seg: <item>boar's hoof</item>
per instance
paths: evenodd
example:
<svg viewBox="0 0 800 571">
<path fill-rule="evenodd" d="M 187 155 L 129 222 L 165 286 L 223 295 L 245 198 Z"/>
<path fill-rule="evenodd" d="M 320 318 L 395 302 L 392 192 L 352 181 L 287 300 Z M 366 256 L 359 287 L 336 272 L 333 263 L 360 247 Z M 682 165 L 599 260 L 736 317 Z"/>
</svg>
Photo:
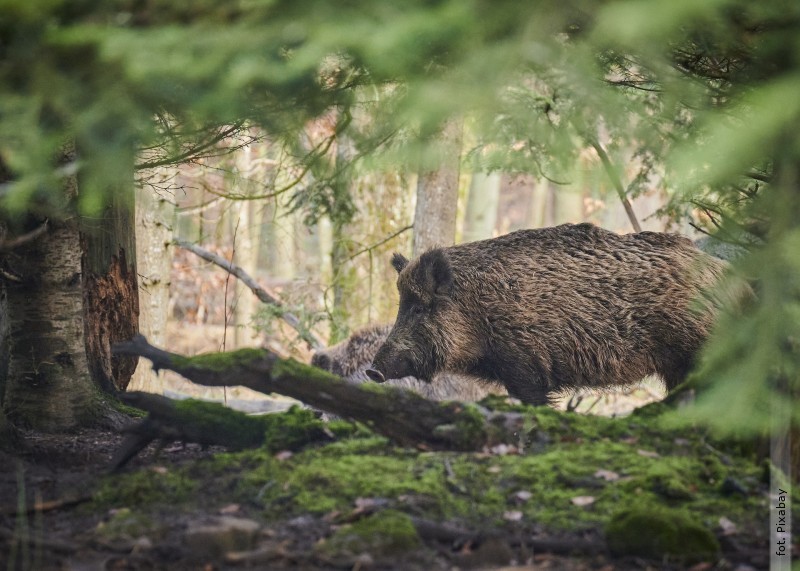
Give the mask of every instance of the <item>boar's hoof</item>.
<svg viewBox="0 0 800 571">
<path fill-rule="evenodd" d="M 367 376 L 373 381 L 379 383 L 384 383 L 386 380 L 383 374 L 379 371 L 375 369 L 370 368 L 366 370 Z"/>
</svg>

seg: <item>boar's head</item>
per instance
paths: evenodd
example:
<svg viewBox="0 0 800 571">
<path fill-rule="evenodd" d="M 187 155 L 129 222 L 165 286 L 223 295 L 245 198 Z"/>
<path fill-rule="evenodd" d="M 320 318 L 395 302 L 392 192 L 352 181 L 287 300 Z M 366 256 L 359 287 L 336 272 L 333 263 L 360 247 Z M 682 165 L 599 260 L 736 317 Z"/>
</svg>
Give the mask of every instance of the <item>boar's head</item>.
<svg viewBox="0 0 800 571">
<path fill-rule="evenodd" d="M 400 254 L 394 254 L 392 264 L 398 273 L 397 285 L 400 296 L 399 310 L 395 323 L 385 342 L 379 349 L 367 374 L 373 380 L 377 382 L 411 376 L 430 382 L 434 375 L 444 369 L 448 357 L 452 351 L 454 329 L 458 329 L 456 324 L 460 322 L 460 315 L 453 298 L 453 273 L 450 261 L 443 249 L 433 249 L 423 254 L 416 260 L 410 262 Z"/>
</svg>

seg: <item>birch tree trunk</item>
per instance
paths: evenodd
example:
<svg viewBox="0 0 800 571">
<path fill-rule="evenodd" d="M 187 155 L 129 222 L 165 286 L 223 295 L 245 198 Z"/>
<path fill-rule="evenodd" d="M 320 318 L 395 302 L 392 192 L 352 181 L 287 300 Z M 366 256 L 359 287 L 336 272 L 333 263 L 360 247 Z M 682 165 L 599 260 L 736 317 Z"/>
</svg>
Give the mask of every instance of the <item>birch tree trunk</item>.
<svg viewBox="0 0 800 571">
<path fill-rule="evenodd" d="M 51 220 L 45 233 L 14 248 L 15 272 L 21 276 L 19 282 L 7 285 L 8 358 L 6 374 L 0 385 L 6 385 L 2 403 L 5 415 L 13 424 L 48 431 L 64 430 L 80 425 L 116 421 L 101 392 L 115 393 L 127 386 L 137 361 L 129 357 L 111 356 L 111 344 L 131 338 L 138 330 L 138 310 L 131 188 L 114 194 L 108 207 L 98 215 L 82 219 L 77 216 L 64 220 Z M 75 197 L 73 178 L 68 196 Z"/>
<path fill-rule="evenodd" d="M 455 238 L 461 145 L 462 135 L 462 122 L 453 119 L 446 124 L 441 134 L 441 164 L 434 170 L 420 172 L 417 185 L 417 198 L 414 221 L 413 257 L 415 257 L 436 246 L 448 246 L 454 244 Z"/>
<path fill-rule="evenodd" d="M 173 253 L 172 243 L 175 220 L 175 204 L 159 194 L 157 188 L 152 184 L 136 186 L 135 215 L 137 232 L 136 239 L 136 255 L 139 295 L 139 329 L 142 334 L 163 344 L 166 342 L 166 327 L 168 315 L 170 278 Z M 138 367 L 132 377 L 129 388 L 148 392 L 163 393 L 164 387 L 162 378 L 149 367 Z M 159 178 L 167 181 L 173 179 L 175 168 L 165 168 Z"/>
<path fill-rule="evenodd" d="M 9 354 L 4 409 L 13 424 L 45 430 L 58 430 L 82 424 L 92 412 L 91 397 L 97 392 L 89 371 L 84 338 L 84 313 L 81 262 L 82 253 L 78 222 L 73 219 L 65 222 L 52 221 L 46 234 L 14 250 L 18 263 L 15 269 L 22 277 L 22 283 L 8 285 L 8 310 Z"/>
</svg>

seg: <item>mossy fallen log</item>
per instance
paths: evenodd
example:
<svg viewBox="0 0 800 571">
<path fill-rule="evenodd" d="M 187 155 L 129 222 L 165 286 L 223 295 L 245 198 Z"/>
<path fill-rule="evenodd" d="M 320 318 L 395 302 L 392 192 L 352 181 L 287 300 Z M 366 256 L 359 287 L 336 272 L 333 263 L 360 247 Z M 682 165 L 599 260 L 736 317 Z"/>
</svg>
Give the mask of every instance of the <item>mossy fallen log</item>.
<svg viewBox="0 0 800 571">
<path fill-rule="evenodd" d="M 112 460 L 111 469 L 116 470 L 121 468 L 151 442 L 157 439 L 198 443 L 204 446 L 218 445 L 233 450 L 239 450 L 263 446 L 273 453 L 283 450 L 295 451 L 311 443 L 332 440 L 333 435 L 311 410 L 294 407 L 285 413 L 274 415 L 250 416 L 218 404 L 191 399 L 175 400 L 158 395 L 141 392 L 130 392 L 119 397 L 127 404 L 148 412 L 147 418 L 122 429 L 128 435 Z"/>
<path fill-rule="evenodd" d="M 151 361 L 155 370 L 168 369 L 178 373 L 195 383 L 206 386 L 243 386 L 266 394 L 279 393 L 338 416 L 362 422 L 378 433 L 401 445 L 433 450 L 475 451 L 500 442 L 517 442 L 524 423 L 523 415 L 511 412 L 488 412 L 475 405 L 456 402 L 433 402 L 409 391 L 389 386 L 373 384 L 355 385 L 327 372 L 291 359 L 283 359 L 264 349 L 244 349 L 232 352 L 185 357 L 154 347 L 141 335 L 130 341 L 118 344 L 113 348 L 116 354 L 141 356 Z M 172 415 L 168 412 L 161 421 Z"/>
</svg>

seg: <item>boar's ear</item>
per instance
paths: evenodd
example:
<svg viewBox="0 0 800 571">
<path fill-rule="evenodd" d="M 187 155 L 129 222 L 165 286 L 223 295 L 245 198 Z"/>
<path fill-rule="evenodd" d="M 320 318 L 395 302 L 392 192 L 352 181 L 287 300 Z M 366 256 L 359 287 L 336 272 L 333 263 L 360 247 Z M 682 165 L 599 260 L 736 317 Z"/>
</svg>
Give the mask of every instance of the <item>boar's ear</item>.
<svg viewBox="0 0 800 571">
<path fill-rule="evenodd" d="M 420 258 L 419 262 L 422 278 L 423 289 L 432 295 L 447 295 L 450 293 L 453 280 L 452 269 L 450 262 L 446 254 L 440 249 L 434 249 L 423 254 Z"/>
<path fill-rule="evenodd" d="M 395 252 L 391 259 L 391 264 L 399 274 L 408 264 L 409 260 L 399 253 Z"/>
</svg>

